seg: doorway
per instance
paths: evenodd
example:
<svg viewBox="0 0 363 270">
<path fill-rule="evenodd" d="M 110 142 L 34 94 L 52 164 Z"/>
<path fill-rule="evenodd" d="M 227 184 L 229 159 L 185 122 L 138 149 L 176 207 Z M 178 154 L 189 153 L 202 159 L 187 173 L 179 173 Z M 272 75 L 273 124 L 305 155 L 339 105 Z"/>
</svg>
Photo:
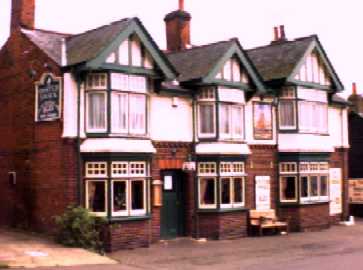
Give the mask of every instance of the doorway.
<svg viewBox="0 0 363 270">
<path fill-rule="evenodd" d="M 186 235 L 185 234 L 185 194 L 184 173 L 180 170 L 168 170 L 162 172 L 163 182 L 163 205 L 161 209 L 161 221 L 160 231 L 162 239 L 170 239 Z"/>
</svg>

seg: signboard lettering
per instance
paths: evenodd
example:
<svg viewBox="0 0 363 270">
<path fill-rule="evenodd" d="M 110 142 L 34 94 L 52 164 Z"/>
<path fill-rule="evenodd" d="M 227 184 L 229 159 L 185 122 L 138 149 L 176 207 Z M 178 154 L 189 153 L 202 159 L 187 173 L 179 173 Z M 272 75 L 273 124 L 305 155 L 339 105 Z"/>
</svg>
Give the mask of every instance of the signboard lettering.
<svg viewBox="0 0 363 270">
<path fill-rule="evenodd" d="M 256 184 L 256 210 L 267 210 L 271 209 L 271 200 L 270 193 L 271 195 L 270 188 L 270 176 L 256 176 L 255 180 Z"/>
<path fill-rule="evenodd" d="M 40 82 L 36 83 L 36 121 L 53 121 L 60 118 L 61 114 L 61 80 L 55 77 L 51 74 L 44 74 Z"/>
</svg>

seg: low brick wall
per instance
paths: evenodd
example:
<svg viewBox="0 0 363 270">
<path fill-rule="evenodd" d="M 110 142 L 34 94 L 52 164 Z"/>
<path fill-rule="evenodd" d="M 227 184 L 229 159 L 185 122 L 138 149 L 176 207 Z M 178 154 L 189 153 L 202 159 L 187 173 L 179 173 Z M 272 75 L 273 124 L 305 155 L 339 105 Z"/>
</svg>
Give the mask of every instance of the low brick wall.
<svg viewBox="0 0 363 270">
<path fill-rule="evenodd" d="M 279 209 L 279 216 L 281 219 L 285 219 L 289 220 L 290 231 L 309 231 L 318 230 L 322 229 L 329 228 L 331 223 L 331 219 L 329 215 L 329 202 L 326 203 L 312 204 L 281 206 Z"/>
<path fill-rule="evenodd" d="M 233 239 L 242 237 L 247 236 L 247 211 L 236 211 L 238 212 L 233 212 L 199 213 L 198 216 L 196 237 L 199 237 L 213 239 Z"/>
<path fill-rule="evenodd" d="M 130 249 L 142 247 L 149 247 L 151 240 L 151 231 L 150 220 L 137 220 L 133 221 L 124 221 L 117 223 L 108 225 L 105 229 L 104 236 L 104 242 L 106 251 L 110 252 L 122 249 Z"/>
</svg>

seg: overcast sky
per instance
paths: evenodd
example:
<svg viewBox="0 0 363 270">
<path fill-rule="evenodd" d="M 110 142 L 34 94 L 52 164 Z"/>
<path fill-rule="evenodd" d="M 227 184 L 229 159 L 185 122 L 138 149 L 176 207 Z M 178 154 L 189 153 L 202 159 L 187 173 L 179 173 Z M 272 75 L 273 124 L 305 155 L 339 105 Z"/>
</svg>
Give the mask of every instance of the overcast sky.
<svg viewBox="0 0 363 270">
<path fill-rule="evenodd" d="M 362 21 L 363 4 L 361 0 L 306 0 L 302 1 L 292 0 L 254 0 L 250 1 L 236 0 L 185 0 L 185 9 L 192 14 L 191 35 L 192 44 L 197 45 L 238 37 L 243 47 L 247 49 L 269 43 L 273 36 L 273 26 L 285 24 L 287 37 L 292 39 L 313 34 L 318 35 L 329 57 L 346 88 L 346 94 L 350 94 L 352 81 L 358 82 L 358 87 L 363 93 L 362 50 L 363 46 Z M 100 26 L 119 19 L 136 16 L 140 18 L 162 50 L 165 46 L 165 30 L 163 18 L 169 12 L 177 9 L 178 0 L 58 0 L 36 0 L 36 28 L 51 30 L 68 33 L 77 33 Z M 11 0 L 0 0 L 0 47 L 5 42 L 9 34 Z"/>
</svg>

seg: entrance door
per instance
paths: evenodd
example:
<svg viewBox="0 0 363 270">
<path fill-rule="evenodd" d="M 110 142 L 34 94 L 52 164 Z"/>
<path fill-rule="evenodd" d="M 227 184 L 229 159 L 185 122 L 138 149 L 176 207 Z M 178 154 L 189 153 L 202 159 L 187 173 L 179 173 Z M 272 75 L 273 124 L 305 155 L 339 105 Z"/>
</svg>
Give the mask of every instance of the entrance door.
<svg viewBox="0 0 363 270">
<path fill-rule="evenodd" d="M 185 235 L 184 223 L 185 225 L 184 196 L 183 172 L 178 170 L 171 170 L 169 171 L 164 171 L 162 175 L 163 175 L 163 205 L 161 211 L 161 239 L 169 239 Z"/>
</svg>

